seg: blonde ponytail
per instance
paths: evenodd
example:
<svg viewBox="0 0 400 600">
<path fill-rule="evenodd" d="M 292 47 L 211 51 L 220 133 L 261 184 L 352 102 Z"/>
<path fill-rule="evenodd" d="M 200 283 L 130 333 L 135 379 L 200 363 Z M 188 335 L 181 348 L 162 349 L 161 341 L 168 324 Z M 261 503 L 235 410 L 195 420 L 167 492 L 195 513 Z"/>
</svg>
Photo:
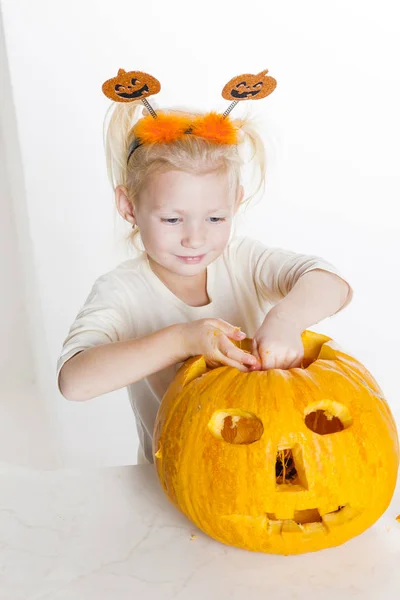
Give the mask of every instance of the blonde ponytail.
<svg viewBox="0 0 400 600">
<path fill-rule="evenodd" d="M 252 182 L 252 189 L 247 191 L 241 204 L 247 206 L 257 196 L 262 197 L 264 193 L 265 189 L 267 165 L 267 156 L 263 139 L 260 133 L 264 124 L 261 116 L 257 116 L 253 111 L 254 110 L 252 105 L 243 106 L 244 112 L 243 116 L 234 121 L 241 132 L 241 136 L 238 149 L 242 159 L 242 175 L 249 166 L 251 171 L 246 173 L 248 180 Z"/>
<path fill-rule="evenodd" d="M 143 104 L 140 100 L 124 103 L 115 102 L 110 105 L 105 117 L 103 127 L 103 135 L 106 158 L 108 176 L 111 184 L 114 190 L 119 185 L 127 185 L 127 163 L 128 149 L 130 142 L 130 133 L 133 127 L 142 116 Z"/>
</svg>

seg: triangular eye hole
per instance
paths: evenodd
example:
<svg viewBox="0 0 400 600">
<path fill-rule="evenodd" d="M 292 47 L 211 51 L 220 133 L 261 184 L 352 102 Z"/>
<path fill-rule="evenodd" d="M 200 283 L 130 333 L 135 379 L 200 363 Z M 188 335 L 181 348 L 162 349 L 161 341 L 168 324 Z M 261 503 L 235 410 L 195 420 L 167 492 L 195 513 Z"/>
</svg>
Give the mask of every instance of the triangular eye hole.
<svg viewBox="0 0 400 600">
<path fill-rule="evenodd" d="M 306 427 L 318 435 L 326 435 L 340 432 L 346 429 L 352 425 L 353 420 L 347 407 L 337 402 L 329 400 L 322 400 L 309 405 L 306 409 L 304 414 Z"/>
<path fill-rule="evenodd" d="M 241 445 L 251 444 L 258 441 L 262 437 L 264 429 L 263 425 L 260 419 L 252 413 L 238 409 L 225 409 L 227 410 L 216 411 L 211 418 L 208 425 L 209 431 L 217 438 L 230 444 Z"/>
</svg>

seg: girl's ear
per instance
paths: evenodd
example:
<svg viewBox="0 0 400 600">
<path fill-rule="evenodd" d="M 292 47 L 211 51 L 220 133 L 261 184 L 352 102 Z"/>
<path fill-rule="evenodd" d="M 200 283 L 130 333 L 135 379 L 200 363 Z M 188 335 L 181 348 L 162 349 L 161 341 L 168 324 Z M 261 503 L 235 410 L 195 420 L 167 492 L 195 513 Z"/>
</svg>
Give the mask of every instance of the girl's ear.
<svg viewBox="0 0 400 600">
<path fill-rule="evenodd" d="M 244 188 L 241 184 L 238 189 L 237 197 L 236 198 L 234 212 L 236 213 L 239 207 L 239 206 L 243 199 L 244 195 Z"/>
<path fill-rule="evenodd" d="M 132 225 L 136 225 L 136 219 L 134 211 L 134 208 L 128 198 L 128 195 L 126 187 L 122 185 L 118 185 L 115 190 L 115 200 L 118 212 L 124 219 Z"/>
</svg>

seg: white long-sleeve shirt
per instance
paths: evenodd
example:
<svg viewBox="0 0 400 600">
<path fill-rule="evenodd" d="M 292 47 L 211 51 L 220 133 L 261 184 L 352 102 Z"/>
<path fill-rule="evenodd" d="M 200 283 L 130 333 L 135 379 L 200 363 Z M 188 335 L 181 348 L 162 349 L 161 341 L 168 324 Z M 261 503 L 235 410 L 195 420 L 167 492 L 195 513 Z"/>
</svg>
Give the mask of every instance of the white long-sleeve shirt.
<svg viewBox="0 0 400 600">
<path fill-rule="evenodd" d="M 323 269 L 344 278 L 332 264 L 317 256 L 300 254 L 279 248 L 269 248 L 259 241 L 245 236 L 232 237 L 221 256 L 207 266 L 207 291 L 210 303 L 203 306 L 190 306 L 176 296 L 157 276 L 152 270 L 145 252 L 136 258 L 125 261 L 96 280 L 88 297 L 72 325 L 63 345 L 57 364 L 57 381 L 62 367 L 66 361 L 78 352 L 94 346 L 141 337 L 171 325 L 206 318 L 220 318 L 240 328 L 251 338 L 262 323 L 268 310 L 287 295 L 303 274 L 314 269 Z M 136 420 L 141 449 L 148 461 L 152 463 L 152 434 L 157 411 L 163 396 L 182 363 L 177 363 L 127 386 L 129 398 Z M 352 300 L 353 291 L 350 286 L 350 293 L 341 310 Z"/>
</svg>

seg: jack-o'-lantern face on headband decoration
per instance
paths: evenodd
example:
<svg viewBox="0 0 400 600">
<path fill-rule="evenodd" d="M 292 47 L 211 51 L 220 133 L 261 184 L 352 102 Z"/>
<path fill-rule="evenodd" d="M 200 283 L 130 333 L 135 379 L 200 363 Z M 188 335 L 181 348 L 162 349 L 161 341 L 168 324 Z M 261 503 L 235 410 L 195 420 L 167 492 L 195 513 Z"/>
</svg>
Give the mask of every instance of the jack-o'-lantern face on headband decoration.
<svg viewBox="0 0 400 600">
<path fill-rule="evenodd" d="M 102 87 L 103 93 L 112 100 L 119 102 L 130 102 L 134 100 L 142 99 L 159 92 L 161 88 L 159 81 L 149 74 L 139 71 L 133 71 L 127 72 L 120 68 L 117 76 L 105 82 Z"/>
<path fill-rule="evenodd" d="M 267 76 L 268 70 L 265 70 L 256 75 L 250 74 L 246 74 L 240 75 L 230 80 L 224 87 L 222 93 L 224 99 L 238 101 L 263 98 L 272 93 L 275 89 L 277 85 L 277 81 L 273 77 Z"/>
</svg>

